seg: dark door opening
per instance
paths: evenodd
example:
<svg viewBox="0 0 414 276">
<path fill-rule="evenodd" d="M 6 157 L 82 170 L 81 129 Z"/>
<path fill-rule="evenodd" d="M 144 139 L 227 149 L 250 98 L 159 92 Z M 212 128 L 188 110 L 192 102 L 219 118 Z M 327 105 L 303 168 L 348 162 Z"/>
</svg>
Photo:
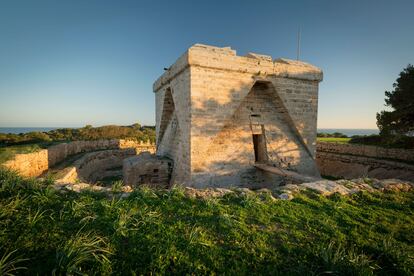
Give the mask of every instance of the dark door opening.
<svg viewBox="0 0 414 276">
<path fill-rule="evenodd" d="M 254 153 L 255 155 L 255 162 L 260 163 L 266 163 L 268 160 L 266 144 L 266 142 L 264 134 L 253 134 Z"/>
</svg>

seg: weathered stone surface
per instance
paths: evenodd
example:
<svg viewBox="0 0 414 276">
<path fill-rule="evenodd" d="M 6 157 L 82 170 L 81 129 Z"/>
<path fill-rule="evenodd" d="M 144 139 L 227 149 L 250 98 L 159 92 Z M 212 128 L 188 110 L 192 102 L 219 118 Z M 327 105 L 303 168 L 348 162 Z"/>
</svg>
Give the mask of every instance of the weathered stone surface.
<svg viewBox="0 0 414 276">
<path fill-rule="evenodd" d="M 349 194 L 350 190 L 344 186 L 333 181 L 325 180 L 314 182 L 301 184 L 302 187 L 305 187 L 316 191 L 322 194 L 323 195 L 330 195 L 334 193 L 339 193 L 343 195 Z"/>
<path fill-rule="evenodd" d="M 359 178 L 360 179 L 330 181 L 326 180 L 295 185 L 288 185 L 277 188 L 280 193 L 279 198 L 282 199 L 292 199 L 294 195 L 304 189 L 308 189 L 313 190 L 325 196 L 328 196 L 337 193 L 344 195 L 350 195 L 362 191 L 372 192 L 377 191 L 383 191 L 406 192 L 410 191 L 414 189 L 414 183 L 397 179 L 387 179 L 383 180 L 364 178 L 366 179 Z"/>
<path fill-rule="evenodd" d="M 234 185 L 248 186 L 254 182 L 276 183 L 282 179 L 270 179 L 262 172 L 253 179 L 248 177 L 256 160 L 252 134 L 265 136 L 265 141 L 260 144 L 266 146 L 266 162 L 280 167 L 294 170 L 301 174 L 313 176 L 320 176 L 314 161 L 315 152 L 318 84 L 322 79 L 322 73 L 320 69 L 304 62 L 280 59 L 273 62 L 271 57 L 252 53 L 244 57 L 236 55 L 235 51 L 228 47 L 222 48 L 196 44 L 188 49 L 154 84 L 156 104 L 157 155 L 171 157 L 176 165 L 172 174 L 172 181 L 186 186 L 203 187 L 230 187 Z"/>
<path fill-rule="evenodd" d="M 278 198 L 282 200 L 289 200 L 293 199 L 293 195 L 290 193 L 283 193 L 279 195 Z"/>
<path fill-rule="evenodd" d="M 198 198 L 221 197 L 225 195 L 231 193 L 235 193 L 232 190 L 223 188 L 216 188 L 198 189 L 190 187 L 185 187 L 185 192 L 186 196 L 191 197 Z"/>
<path fill-rule="evenodd" d="M 350 190 L 349 193 L 354 193 L 358 192 L 362 190 L 369 191 L 371 192 L 375 190 L 374 188 L 365 182 L 365 180 L 360 178 L 361 179 L 346 180 L 338 180 L 335 182 L 341 185 L 342 185 Z"/>
<path fill-rule="evenodd" d="M 375 180 L 372 185 L 375 188 L 381 191 L 402 191 L 406 192 L 411 190 L 414 189 L 414 183 L 406 181 L 402 181 L 398 179 L 386 179 L 384 180 Z"/>
<path fill-rule="evenodd" d="M 49 168 L 48 155 L 48 150 L 41 150 L 36 152 L 25 154 L 17 154 L 13 159 L 6 162 L 2 165 L 12 170 L 17 171 L 20 175 L 30 177 L 38 176 Z"/>
<path fill-rule="evenodd" d="M 128 158 L 123 161 L 123 174 L 124 184 L 134 187 L 142 185 L 146 185 L 154 187 L 162 188 L 166 188 L 170 187 L 170 176 L 173 165 L 173 161 L 167 158 L 158 157 L 148 152 L 144 152 L 136 156 Z"/>
<path fill-rule="evenodd" d="M 208 188 L 200 189 L 189 187 L 185 187 L 185 195 L 189 197 L 202 199 L 222 197 L 228 194 L 233 194 L 244 197 L 245 196 L 256 195 L 262 200 L 267 200 L 276 201 L 277 199 L 284 200 L 290 200 L 294 198 L 296 194 L 306 189 L 313 190 L 325 196 L 328 196 L 337 193 L 344 195 L 351 195 L 354 193 L 362 191 L 372 192 L 377 191 L 407 192 L 414 189 L 414 183 L 395 179 L 378 180 L 376 179 L 363 179 L 330 181 L 327 180 L 295 185 L 294 184 L 278 187 L 275 192 L 268 189 L 262 189 L 255 191 L 245 188 L 226 189 L 224 188 Z M 117 197 L 118 198 L 125 198 L 129 196 L 134 189 L 130 186 L 123 186 L 120 192 L 114 192 L 110 187 L 102 187 L 86 183 L 57 183 L 53 186 L 59 191 L 64 192 L 68 190 L 79 192 L 86 190 L 107 193 L 109 198 Z M 272 195 L 277 194 L 276 198 Z"/>
</svg>

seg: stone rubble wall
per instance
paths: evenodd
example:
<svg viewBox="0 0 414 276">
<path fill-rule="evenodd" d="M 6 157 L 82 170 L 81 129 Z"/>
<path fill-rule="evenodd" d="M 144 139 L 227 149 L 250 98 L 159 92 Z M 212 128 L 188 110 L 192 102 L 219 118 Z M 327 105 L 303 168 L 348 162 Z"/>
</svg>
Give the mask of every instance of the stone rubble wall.
<svg viewBox="0 0 414 276">
<path fill-rule="evenodd" d="M 328 180 L 324 180 L 294 185 L 296 184 L 291 184 L 278 188 L 278 198 L 280 199 L 289 200 L 295 197 L 296 194 L 307 189 L 312 190 L 324 196 L 329 196 L 336 193 L 347 196 L 363 191 L 368 192 L 408 192 L 414 190 L 414 183 L 397 179 L 384 179 L 380 180 L 373 178 L 356 178 L 358 179 L 332 181 Z"/>
<path fill-rule="evenodd" d="M 14 171 L 17 171 L 21 176 L 31 177 L 38 176 L 44 172 L 48 170 L 49 166 L 48 157 L 48 151 L 44 149 L 44 150 L 37 151 L 32 153 L 22 154 L 16 154 L 13 159 L 9 160 L 2 164 L 5 167 Z"/>
<path fill-rule="evenodd" d="M 268 189 L 264 188 L 256 190 L 252 190 L 247 188 L 234 188 L 230 189 L 224 188 L 212 188 L 198 189 L 191 187 L 185 187 L 185 196 L 192 198 L 202 198 L 200 199 L 222 197 L 228 194 L 232 194 L 236 196 L 247 197 L 256 197 L 260 200 L 269 200 L 273 201 L 280 200 L 290 200 L 294 198 L 304 190 L 311 190 L 323 196 L 330 196 L 334 194 L 340 194 L 344 196 L 348 196 L 360 192 L 409 192 L 414 190 L 414 183 L 395 179 L 386 179 L 382 180 L 363 178 L 358 179 L 330 181 L 324 180 L 295 185 L 293 184 L 277 187 L 276 189 Z M 56 190 L 64 192 L 68 190 L 76 192 L 86 191 L 105 192 L 109 198 L 117 198 L 121 199 L 129 197 L 134 190 L 131 186 L 123 186 L 119 191 L 115 191 L 110 187 L 105 187 L 87 183 L 77 183 L 73 184 L 63 183 L 56 183 L 54 186 Z"/>
<path fill-rule="evenodd" d="M 37 177 L 39 176 L 53 166 L 63 161 L 68 157 L 76 154 L 100 150 L 135 148 L 137 152 L 148 151 L 155 152 L 155 145 L 149 143 L 145 143 L 137 141 L 120 139 L 112 139 L 108 140 L 82 141 L 77 141 L 55 145 L 45 149 L 36 152 L 24 154 L 16 154 L 14 158 L 4 163 L 3 166 L 16 171 L 22 176 L 33 177 Z"/>
<path fill-rule="evenodd" d="M 324 142 L 317 142 L 317 152 L 325 152 L 343 154 L 362 156 L 371 157 L 381 159 L 393 159 L 403 161 L 414 161 L 414 149 L 409 149 L 387 148 L 367 145 L 349 144 L 334 143 Z"/>
<path fill-rule="evenodd" d="M 350 179 L 361 177 L 371 177 L 380 179 L 395 178 L 403 180 L 414 181 L 414 165 L 405 163 L 400 161 L 396 161 L 382 158 L 396 157 L 398 155 L 384 155 L 388 151 L 391 153 L 401 152 L 401 157 L 408 161 L 412 161 L 409 154 L 402 154 L 404 150 L 398 149 L 387 149 L 378 147 L 355 145 L 349 145 L 333 143 L 318 143 L 316 159 L 321 175 L 330 176 L 341 178 Z"/>
</svg>

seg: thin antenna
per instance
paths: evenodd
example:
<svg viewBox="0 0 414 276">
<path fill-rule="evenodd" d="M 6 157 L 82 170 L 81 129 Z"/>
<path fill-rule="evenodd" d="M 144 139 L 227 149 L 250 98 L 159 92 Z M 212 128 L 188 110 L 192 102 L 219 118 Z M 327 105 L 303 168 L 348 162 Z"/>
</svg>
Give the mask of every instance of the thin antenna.
<svg viewBox="0 0 414 276">
<path fill-rule="evenodd" d="M 297 60 L 301 59 L 300 58 L 300 50 L 301 34 L 301 30 L 299 25 L 298 29 L 297 40 Z"/>
</svg>

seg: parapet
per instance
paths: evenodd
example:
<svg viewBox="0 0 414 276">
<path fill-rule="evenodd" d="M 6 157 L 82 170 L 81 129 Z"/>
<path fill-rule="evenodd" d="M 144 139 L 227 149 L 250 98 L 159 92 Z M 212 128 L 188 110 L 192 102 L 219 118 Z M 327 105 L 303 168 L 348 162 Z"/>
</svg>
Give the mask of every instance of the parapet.
<svg viewBox="0 0 414 276">
<path fill-rule="evenodd" d="M 190 66 L 209 68 L 218 70 L 233 71 L 255 75 L 280 77 L 316 81 L 320 82 L 323 78 L 322 70 L 315 66 L 301 61 L 280 58 L 273 60 L 271 56 L 254 53 L 249 53 L 245 56 L 237 56 L 237 52 L 229 47 L 218 47 L 200 44 L 195 44 L 188 49 L 162 76 L 157 79 L 153 86 L 154 93 L 157 91 L 172 79 Z"/>
</svg>

